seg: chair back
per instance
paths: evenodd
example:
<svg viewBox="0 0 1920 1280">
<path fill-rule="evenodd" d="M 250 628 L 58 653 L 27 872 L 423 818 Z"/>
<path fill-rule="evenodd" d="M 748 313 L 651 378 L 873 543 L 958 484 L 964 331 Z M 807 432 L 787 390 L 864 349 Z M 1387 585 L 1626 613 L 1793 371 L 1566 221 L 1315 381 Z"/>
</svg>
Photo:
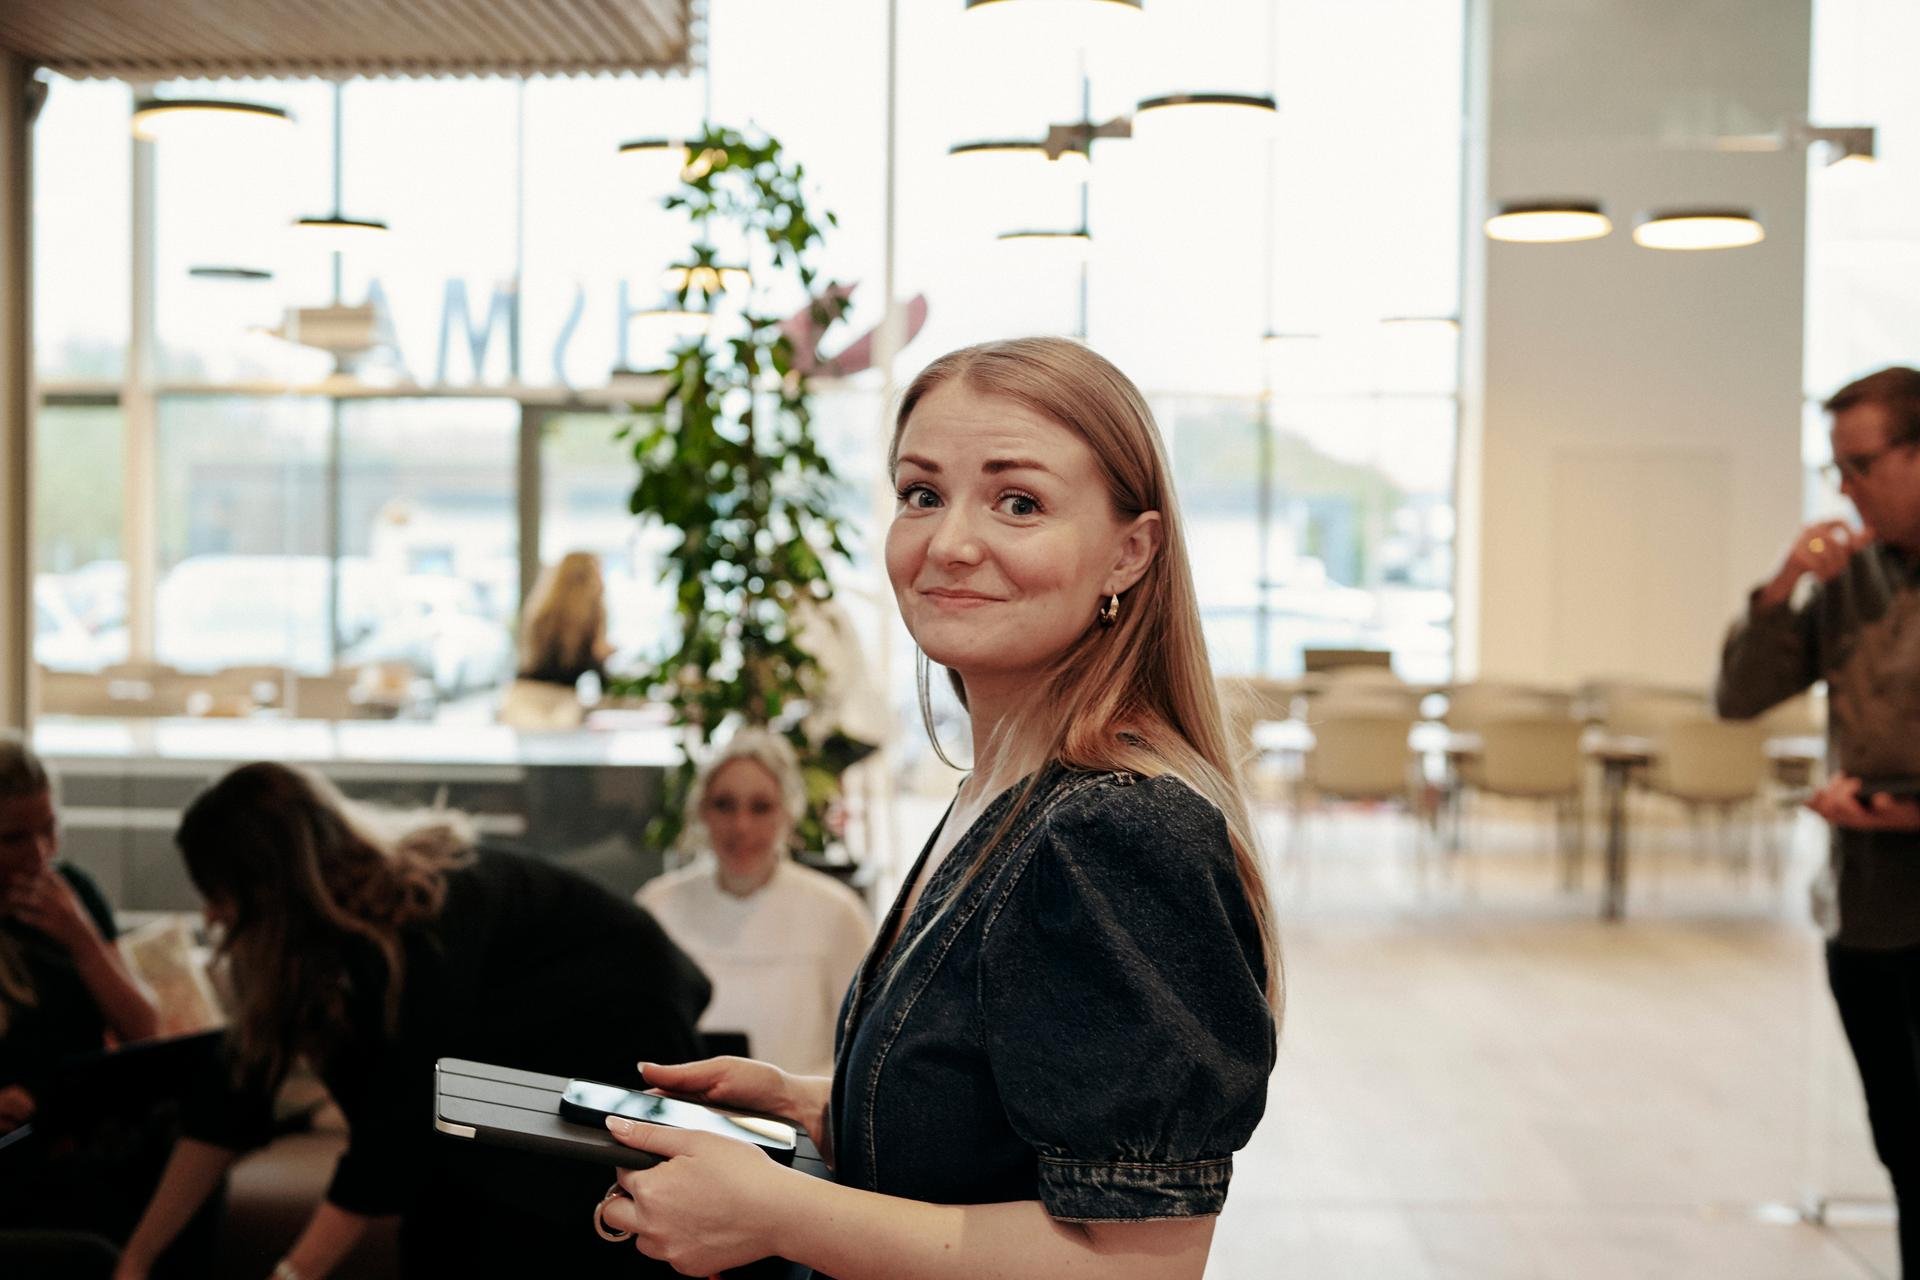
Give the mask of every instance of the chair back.
<svg viewBox="0 0 1920 1280">
<path fill-rule="evenodd" d="M 1764 723 L 1757 721 L 1734 722 L 1701 717 L 1670 723 L 1661 735 L 1653 781 L 1657 789 L 1682 800 L 1710 803 L 1720 803 L 1753 798 L 1760 793 L 1769 775 L 1765 746 L 1769 734 Z"/>
<path fill-rule="evenodd" d="M 1308 673 L 1324 673 L 1357 667 L 1390 668 L 1393 655 L 1388 650 L 1328 647 L 1307 647 L 1302 650 L 1302 669 Z"/>
<path fill-rule="evenodd" d="M 1583 784 L 1583 761 L 1579 744 L 1585 726 L 1569 716 L 1502 716 L 1478 726 L 1482 746 L 1473 783 L 1482 789 L 1497 794 L 1528 797 L 1562 797 L 1579 794 Z"/>
<path fill-rule="evenodd" d="M 1572 717 L 1573 696 L 1567 692 L 1511 683 L 1485 681 L 1458 685 L 1448 691 L 1446 710 L 1442 718 L 1449 728 L 1463 732 L 1473 732 L 1494 721 L 1505 719 L 1563 719 Z"/>
<path fill-rule="evenodd" d="M 1609 692 L 1606 699 L 1603 723 L 1609 733 L 1659 739 L 1672 725 L 1713 716 L 1705 694 L 1685 691 L 1622 687 Z"/>
<path fill-rule="evenodd" d="M 1312 723 L 1315 741 L 1305 760 L 1305 779 L 1317 791 L 1341 799 L 1385 799 L 1405 796 L 1408 790 L 1410 757 L 1408 736 L 1414 722 L 1412 715 L 1362 714 L 1338 714 Z"/>
</svg>

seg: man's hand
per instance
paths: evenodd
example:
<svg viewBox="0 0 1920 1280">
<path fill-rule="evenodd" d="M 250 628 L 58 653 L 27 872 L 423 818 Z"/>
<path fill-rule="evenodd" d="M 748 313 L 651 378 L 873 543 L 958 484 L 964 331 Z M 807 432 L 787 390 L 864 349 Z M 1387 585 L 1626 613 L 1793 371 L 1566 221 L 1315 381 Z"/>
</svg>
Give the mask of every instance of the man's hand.
<svg viewBox="0 0 1920 1280">
<path fill-rule="evenodd" d="M 1920 831 L 1920 801 L 1896 798 L 1885 794 L 1875 794 L 1864 799 L 1860 796 L 1861 779 L 1844 774 L 1835 774 L 1806 801 L 1807 807 L 1834 826 L 1847 829 L 1877 831 Z"/>
<path fill-rule="evenodd" d="M 100 936 L 87 910 L 64 877 L 47 865 L 37 873 L 15 882 L 1 907 L 4 913 L 49 936 L 72 953 L 99 942 Z"/>
<path fill-rule="evenodd" d="M 1873 531 L 1864 525 L 1857 529 L 1842 521 L 1830 520 L 1810 524 L 1798 534 L 1779 571 L 1760 593 L 1760 603 L 1769 606 L 1786 604 L 1802 577 L 1811 574 L 1823 583 L 1831 580 L 1842 572 L 1854 553 L 1874 541 Z"/>
</svg>

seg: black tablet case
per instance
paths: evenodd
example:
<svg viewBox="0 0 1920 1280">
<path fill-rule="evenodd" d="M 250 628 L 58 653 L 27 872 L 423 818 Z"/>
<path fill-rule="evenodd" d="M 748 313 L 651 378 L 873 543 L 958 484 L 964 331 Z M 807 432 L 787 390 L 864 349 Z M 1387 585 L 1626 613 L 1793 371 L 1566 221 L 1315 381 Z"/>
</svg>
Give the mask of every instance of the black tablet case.
<svg viewBox="0 0 1920 1280">
<path fill-rule="evenodd" d="M 452 1137 L 620 1167 L 645 1168 L 658 1162 L 658 1157 L 626 1147 L 601 1130 L 569 1122 L 558 1114 L 560 1097 L 567 1084 L 567 1078 L 454 1058 L 441 1058 L 436 1064 L 436 1129 Z M 822 1178 L 832 1178 L 813 1143 L 801 1133 L 792 1166 Z"/>
</svg>

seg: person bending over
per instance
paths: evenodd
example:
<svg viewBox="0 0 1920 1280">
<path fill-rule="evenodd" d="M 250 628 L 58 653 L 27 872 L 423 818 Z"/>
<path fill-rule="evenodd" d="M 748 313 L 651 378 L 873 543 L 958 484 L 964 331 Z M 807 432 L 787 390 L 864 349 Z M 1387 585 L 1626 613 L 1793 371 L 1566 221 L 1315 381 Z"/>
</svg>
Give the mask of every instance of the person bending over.
<svg viewBox="0 0 1920 1280">
<path fill-rule="evenodd" d="M 274 1273 L 283 1280 L 313 1280 L 341 1263 L 375 1216 L 400 1214 L 403 1271 L 414 1276 L 631 1272 L 630 1259 L 575 1228 L 574 1198 L 605 1187 L 605 1170 L 443 1139 L 432 1128 L 434 1062 L 443 1055 L 631 1085 L 636 1057 L 697 1050 L 696 1021 L 710 994 L 706 979 L 643 910 L 552 864 L 475 846 L 463 817 L 443 812 L 388 820 L 350 804 L 319 777 L 272 762 L 238 767 L 193 801 L 175 837 L 210 923 L 224 933 L 216 952 L 236 1004 L 228 1035 L 230 1069 L 188 1113 L 186 1133 L 127 1248 L 119 1276 L 140 1277 L 240 1153 L 269 1135 L 273 1094 L 299 1059 L 314 1067 L 347 1120 L 349 1139 L 322 1202 Z"/>
</svg>

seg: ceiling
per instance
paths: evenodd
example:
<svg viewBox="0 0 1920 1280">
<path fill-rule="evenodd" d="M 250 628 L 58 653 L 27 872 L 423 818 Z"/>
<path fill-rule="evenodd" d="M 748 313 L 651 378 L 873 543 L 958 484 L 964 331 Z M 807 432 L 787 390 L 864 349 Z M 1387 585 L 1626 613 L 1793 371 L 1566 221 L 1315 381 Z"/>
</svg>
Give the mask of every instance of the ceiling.
<svg viewBox="0 0 1920 1280">
<path fill-rule="evenodd" d="M 69 76 L 151 81 L 178 78 L 409 76 L 492 74 L 511 76 L 689 70 L 694 60 L 693 0 L 0 0 L 0 48 Z"/>
</svg>

